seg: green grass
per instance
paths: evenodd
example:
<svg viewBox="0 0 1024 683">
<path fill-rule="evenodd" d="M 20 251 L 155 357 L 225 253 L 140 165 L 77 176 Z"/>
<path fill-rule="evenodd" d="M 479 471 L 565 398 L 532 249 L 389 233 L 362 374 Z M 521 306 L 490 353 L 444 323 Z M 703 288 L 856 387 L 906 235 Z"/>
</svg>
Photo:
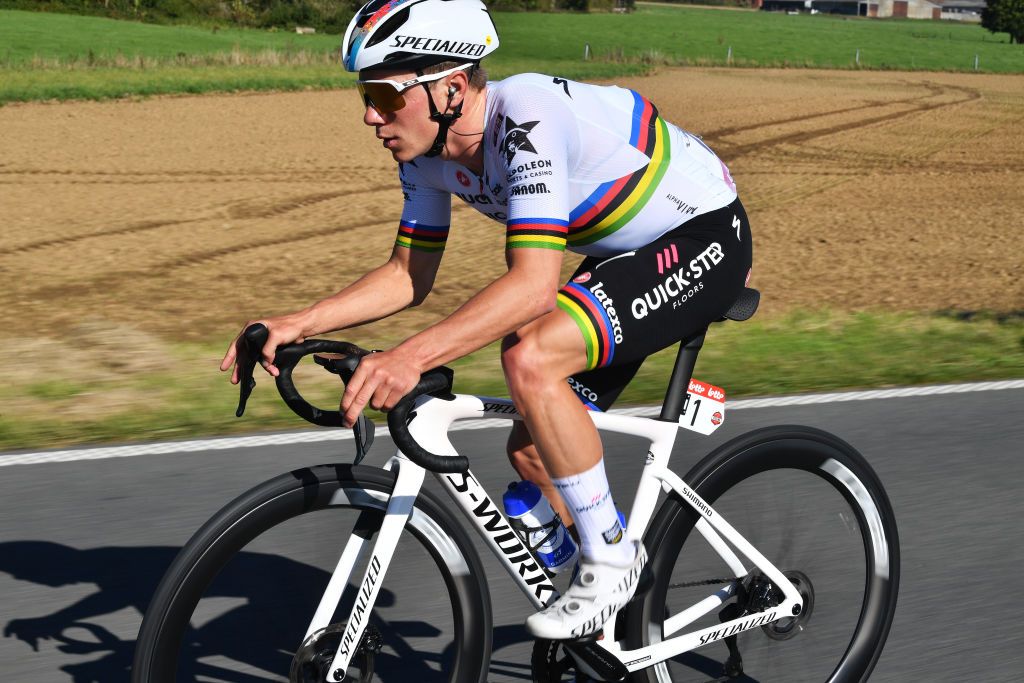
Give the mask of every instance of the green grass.
<svg viewBox="0 0 1024 683">
<path fill-rule="evenodd" d="M 505 13 L 495 15 L 503 46 L 487 65 L 496 78 L 523 71 L 537 71 L 577 78 L 606 78 L 639 73 L 660 65 L 724 65 L 731 46 L 734 65 L 752 67 L 785 66 L 855 69 L 854 54 L 860 49 L 860 68 L 970 71 L 978 54 L 982 72 L 1024 73 L 1024 49 L 975 25 L 911 20 L 879 20 L 739 11 L 726 12 L 682 7 L 645 7 L 630 15 Z M 92 17 L 0 10 L 0 102 L 46 99 L 103 98 L 164 93 L 345 87 L 353 80 L 336 65 L 339 36 L 321 34 L 301 36 L 288 32 L 157 25 Z M 585 45 L 590 45 L 591 60 L 583 61 Z"/>
<path fill-rule="evenodd" d="M 8 65 L 26 65 L 36 58 L 47 60 L 59 59 L 64 62 L 87 61 L 91 51 L 93 59 L 114 58 L 117 54 L 172 59 L 180 55 L 201 55 L 232 51 L 237 48 L 243 51 L 254 52 L 270 49 L 283 52 L 305 50 L 325 53 L 336 52 L 340 44 L 340 37 L 320 34 L 299 35 L 292 32 L 231 28 L 213 29 L 209 27 L 174 25 L 159 25 L 86 16 L 2 10 L 0 14 L 0 63 Z"/>
<path fill-rule="evenodd" d="M 1001 321 L 985 316 L 969 321 L 934 315 L 906 314 L 803 312 L 777 318 L 713 326 L 699 360 L 694 376 L 725 389 L 729 397 L 900 385 L 1024 377 L 1024 321 L 1019 317 Z M 308 427 L 282 405 L 270 379 L 262 373 L 244 419 L 233 418 L 237 391 L 216 368 L 223 345 L 220 341 L 205 345 L 170 344 L 168 370 L 121 374 L 89 369 L 90 382 L 35 376 L 27 387 L 9 382 L 0 387 L 0 450 L 55 446 L 63 444 L 169 439 L 197 435 Z M 457 392 L 506 396 L 495 346 L 455 362 Z M 675 354 L 673 349 L 651 357 L 621 399 L 619 405 L 660 403 Z M 335 407 L 340 387 L 337 379 L 310 363 L 296 371 L 297 382 L 321 408 Z"/>
</svg>

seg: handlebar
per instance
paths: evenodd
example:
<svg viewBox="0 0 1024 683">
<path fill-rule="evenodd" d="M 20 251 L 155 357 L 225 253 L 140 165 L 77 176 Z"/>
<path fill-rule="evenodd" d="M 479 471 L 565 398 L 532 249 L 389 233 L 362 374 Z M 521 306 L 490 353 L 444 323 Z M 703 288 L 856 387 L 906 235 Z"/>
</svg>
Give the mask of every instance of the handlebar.
<svg viewBox="0 0 1024 683">
<path fill-rule="evenodd" d="M 292 370 L 303 357 L 312 354 L 340 354 L 341 358 L 315 358 L 316 362 L 348 383 L 363 357 L 371 352 L 347 342 L 327 340 L 308 340 L 298 344 L 290 344 L 278 347 L 273 364 L 281 371 L 275 381 L 277 388 L 284 401 L 293 412 L 311 423 L 327 427 L 343 427 L 343 415 L 339 410 L 328 411 L 317 408 L 304 399 L 294 385 Z M 416 416 L 412 411 L 416 398 L 426 395 L 450 397 L 454 372 L 446 367 L 439 367 L 424 373 L 418 383 L 387 415 L 390 435 L 400 450 L 412 461 L 428 470 L 443 473 L 465 473 L 468 469 L 468 459 L 464 456 L 442 456 L 431 453 L 418 444 L 408 430 L 408 424 Z M 253 372 L 269 336 L 269 331 L 265 325 L 258 323 L 247 327 L 240 340 L 237 359 L 239 375 L 240 397 L 235 417 L 241 417 L 255 384 Z M 373 422 L 361 414 L 354 426 L 357 446 L 357 464 L 365 454 L 373 438 Z"/>
</svg>

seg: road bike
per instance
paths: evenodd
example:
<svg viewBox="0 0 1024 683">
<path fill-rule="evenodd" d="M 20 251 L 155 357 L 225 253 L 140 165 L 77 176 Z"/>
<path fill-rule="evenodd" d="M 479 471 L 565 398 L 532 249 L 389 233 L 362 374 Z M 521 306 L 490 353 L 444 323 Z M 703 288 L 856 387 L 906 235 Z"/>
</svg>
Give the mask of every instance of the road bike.
<svg viewBox="0 0 1024 683">
<path fill-rule="evenodd" d="M 558 581 L 531 552 L 449 439 L 449 428 L 459 420 L 521 419 L 511 400 L 452 393 L 453 371 L 442 367 L 425 373 L 416 388 L 386 415 L 390 434 L 400 451 L 381 468 L 360 464 L 373 440 L 373 424 L 363 415 L 355 426 L 355 462 L 303 468 L 265 482 L 232 501 L 205 524 L 182 549 L 155 592 L 139 633 L 132 674 L 133 682 L 285 680 L 296 683 L 351 680 L 484 682 L 489 679 L 492 646 L 511 637 L 493 630 L 491 596 L 483 565 L 467 527 L 489 549 L 534 610 L 559 597 Z M 757 429 L 718 446 L 681 478 L 667 466 L 680 428 L 708 435 L 724 422 L 725 392 L 691 377 L 706 331 L 682 341 L 658 419 L 591 411 L 598 429 L 645 439 L 649 445 L 627 521 L 627 539 L 643 541 L 650 557 L 635 598 L 606 624 L 600 636 L 568 641 L 535 641 L 530 664 L 502 663 L 516 677 L 542 681 L 693 681 L 708 680 L 862 681 L 868 678 L 880 655 L 893 620 L 899 584 L 899 541 L 892 507 L 875 471 L 851 445 L 824 431 L 798 425 Z M 312 407 L 296 390 L 291 371 L 306 354 L 347 382 L 366 351 L 346 342 L 311 340 L 277 349 L 278 388 L 285 403 L 306 420 L 327 427 L 341 427 L 341 414 Z M 239 417 L 253 388 L 252 370 L 268 332 L 255 325 L 244 333 L 250 350 L 242 353 Z M 218 586 L 218 575 L 247 557 L 249 589 Z M 723 319 L 747 320 L 758 307 L 758 291 L 747 288 Z M 469 523 L 461 525 L 424 480 L 429 470 Z M 269 557 L 283 555 L 302 572 L 274 570 Z"/>
</svg>

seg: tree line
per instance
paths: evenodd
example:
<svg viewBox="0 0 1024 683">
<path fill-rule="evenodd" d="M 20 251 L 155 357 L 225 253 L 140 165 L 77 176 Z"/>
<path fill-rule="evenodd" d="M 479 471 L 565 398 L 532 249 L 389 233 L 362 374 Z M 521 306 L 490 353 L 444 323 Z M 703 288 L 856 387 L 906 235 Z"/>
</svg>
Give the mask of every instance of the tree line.
<svg viewBox="0 0 1024 683">
<path fill-rule="evenodd" d="M 343 33 L 349 21 L 365 0 L 0 0 L 0 9 L 15 9 L 101 16 L 120 19 L 131 19 L 155 23 L 185 23 L 240 26 L 244 27 L 292 29 L 297 26 L 312 27 L 327 33 Z M 608 11 L 633 8 L 634 0 L 484 0 L 491 9 L 505 11 Z"/>
<path fill-rule="evenodd" d="M 987 0 L 987 5 L 982 12 L 982 25 L 993 33 L 1004 32 L 1010 35 L 1011 43 L 1024 43 L 1024 0 Z"/>
</svg>

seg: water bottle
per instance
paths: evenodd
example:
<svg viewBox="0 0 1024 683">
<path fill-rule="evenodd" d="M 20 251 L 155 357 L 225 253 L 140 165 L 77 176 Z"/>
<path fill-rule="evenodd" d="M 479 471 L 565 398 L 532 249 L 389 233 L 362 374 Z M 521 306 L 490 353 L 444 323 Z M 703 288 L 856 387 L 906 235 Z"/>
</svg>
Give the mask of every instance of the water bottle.
<svg viewBox="0 0 1024 683">
<path fill-rule="evenodd" d="M 503 496 L 503 505 L 511 524 L 528 547 L 551 572 L 558 573 L 572 569 L 578 554 L 577 545 L 538 487 L 530 481 L 511 482 Z"/>
</svg>

